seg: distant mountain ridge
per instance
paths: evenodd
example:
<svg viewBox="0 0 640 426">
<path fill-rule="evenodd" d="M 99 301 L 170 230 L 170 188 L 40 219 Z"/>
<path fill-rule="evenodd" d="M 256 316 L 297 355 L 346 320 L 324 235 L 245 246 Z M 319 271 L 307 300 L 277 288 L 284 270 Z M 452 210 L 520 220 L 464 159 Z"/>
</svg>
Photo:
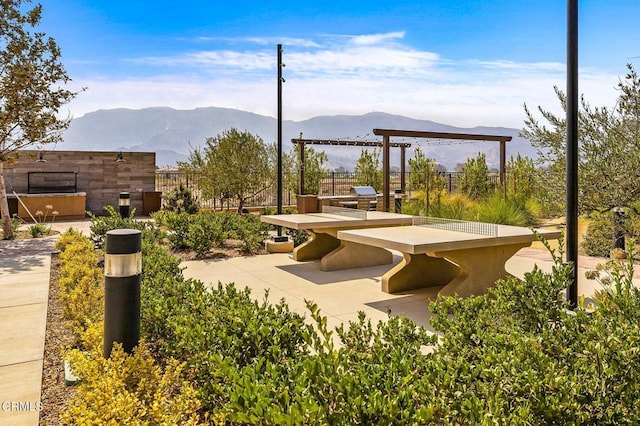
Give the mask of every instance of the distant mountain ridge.
<svg viewBox="0 0 640 426">
<path fill-rule="evenodd" d="M 176 161 L 186 161 L 191 148 L 203 145 L 207 138 L 215 136 L 231 128 L 248 131 L 260 137 L 267 143 L 275 142 L 277 137 L 277 122 L 275 118 L 239 110 L 214 107 L 178 110 L 167 107 L 154 107 L 136 110 L 128 109 L 97 110 L 73 120 L 63 136 L 63 141 L 57 145 L 57 149 L 94 151 L 99 150 L 156 151 L 156 163 L 159 167 L 176 165 Z M 318 116 L 302 121 L 283 120 L 283 149 L 288 152 L 291 148 L 291 139 L 301 136 L 311 139 L 381 140 L 371 133 L 374 128 L 380 128 L 460 133 L 505 135 L 512 136 L 513 140 L 507 144 L 507 158 L 518 154 L 533 158 L 537 156 L 536 150 L 529 141 L 519 136 L 519 129 L 496 127 L 459 128 L 427 120 L 421 120 L 379 112 L 373 112 L 361 115 Z M 497 167 L 499 162 L 499 147 L 497 143 L 460 142 L 456 141 L 432 141 L 394 138 L 393 141 L 415 142 L 407 154 L 407 158 L 413 157 L 413 147 L 418 146 L 430 157 L 450 169 L 481 152 L 486 153 L 489 167 Z M 361 149 L 350 147 L 315 146 L 315 150 L 323 150 L 328 154 L 330 168 L 342 167 L 352 171 Z M 399 154 L 392 149 L 391 166 L 397 165 Z"/>
</svg>

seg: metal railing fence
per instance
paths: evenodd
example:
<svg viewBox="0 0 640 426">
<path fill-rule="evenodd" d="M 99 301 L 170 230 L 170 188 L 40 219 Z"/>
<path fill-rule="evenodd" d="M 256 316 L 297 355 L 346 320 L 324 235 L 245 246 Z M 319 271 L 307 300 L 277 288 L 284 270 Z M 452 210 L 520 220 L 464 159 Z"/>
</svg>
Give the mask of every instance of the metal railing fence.
<svg viewBox="0 0 640 426">
<path fill-rule="evenodd" d="M 199 206 L 204 208 L 225 209 L 233 209 L 238 207 L 238 200 L 223 195 L 210 199 L 203 195 L 200 174 L 157 170 L 155 184 L 156 191 L 160 191 L 165 194 L 182 184 L 191 191 Z M 363 182 L 358 182 L 355 172 L 332 172 L 327 173 L 320 185 L 319 196 L 332 196 L 349 195 L 352 186 L 357 186 Z M 273 183 L 245 202 L 245 207 L 261 207 L 276 206 L 277 190 L 275 183 Z M 459 172 L 443 172 L 440 176 L 444 184 L 444 189 L 451 193 L 456 193 L 459 189 L 459 177 L 463 174 Z M 296 193 L 284 187 L 282 199 L 285 206 L 296 206 Z M 390 172 L 390 184 L 391 190 L 401 189 L 401 172 Z M 498 173 L 492 173 L 487 176 L 490 188 L 500 188 L 499 177 Z M 410 184 L 410 172 L 405 172 L 405 194 L 410 198 L 415 190 Z M 285 183 L 290 179 L 284 178 Z"/>
</svg>

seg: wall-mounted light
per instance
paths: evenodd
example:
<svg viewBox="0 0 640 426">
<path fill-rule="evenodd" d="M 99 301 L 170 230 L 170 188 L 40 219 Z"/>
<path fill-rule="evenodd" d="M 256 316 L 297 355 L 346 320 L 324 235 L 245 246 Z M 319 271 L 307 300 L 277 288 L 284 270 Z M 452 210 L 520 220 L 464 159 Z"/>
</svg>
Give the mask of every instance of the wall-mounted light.
<svg viewBox="0 0 640 426">
<path fill-rule="evenodd" d="M 120 151 L 117 155 L 116 162 L 118 163 L 122 163 L 127 161 L 124 159 L 122 151 Z"/>
<path fill-rule="evenodd" d="M 44 157 L 43 152 L 40 152 L 37 160 L 36 161 L 36 162 L 41 163 L 47 162 L 46 158 L 45 160 Z"/>
</svg>

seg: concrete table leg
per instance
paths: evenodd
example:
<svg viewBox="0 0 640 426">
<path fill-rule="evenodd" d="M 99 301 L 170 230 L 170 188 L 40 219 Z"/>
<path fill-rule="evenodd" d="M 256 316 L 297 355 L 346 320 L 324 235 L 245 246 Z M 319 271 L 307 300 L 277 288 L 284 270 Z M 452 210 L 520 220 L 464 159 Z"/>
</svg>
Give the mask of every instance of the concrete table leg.
<svg viewBox="0 0 640 426">
<path fill-rule="evenodd" d="M 293 259 L 297 261 L 303 261 L 319 259 L 334 250 L 340 246 L 340 242 L 336 237 L 326 233 L 322 233 L 314 231 L 309 231 L 311 235 L 311 239 L 294 249 L 293 254 Z"/>
<path fill-rule="evenodd" d="M 393 262 L 393 257 L 392 253 L 385 249 L 357 243 L 341 241 L 340 246 L 322 258 L 320 269 L 323 271 L 331 271 L 389 264 Z"/>
<path fill-rule="evenodd" d="M 458 273 L 458 267 L 454 264 L 445 259 L 433 257 L 423 254 L 413 254 L 403 253 L 404 260 L 382 276 L 382 291 L 389 293 L 393 293 L 427 287 L 444 285 L 451 281 Z"/>
<path fill-rule="evenodd" d="M 505 271 L 505 263 L 521 248 L 530 246 L 531 242 L 479 248 L 432 253 L 435 257 L 445 257 L 458 264 L 461 270 L 458 276 L 440 291 L 438 295 L 452 295 L 456 294 L 462 297 L 467 297 L 471 295 L 480 295 L 485 293 L 494 285 L 497 280 L 506 278 L 510 275 Z"/>
</svg>

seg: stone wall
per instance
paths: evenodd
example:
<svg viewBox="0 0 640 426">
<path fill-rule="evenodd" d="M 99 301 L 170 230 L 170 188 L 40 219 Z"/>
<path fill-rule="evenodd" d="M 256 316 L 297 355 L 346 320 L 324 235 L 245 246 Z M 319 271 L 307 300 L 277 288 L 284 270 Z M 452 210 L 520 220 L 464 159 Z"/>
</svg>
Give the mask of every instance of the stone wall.
<svg viewBox="0 0 640 426">
<path fill-rule="evenodd" d="M 84 151 L 72 151 L 42 150 L 43 157 L 46 162 L 37 162 L 40 151 L 26 150 L 20 152 L 20 156 L 15 163 L 6 167 L 5 174 L 8 195 L 14 191 L 19 194 L 26 194 L 28 190 L 28 172 L 77 172 L 77 192 L 86 192 L 86 206 L 87 210 L 99 215 L 105 214 L 104 205 L 112 205 L 118 210 L 119 192 L 130 192 L 131 208 L 135 208 L 138 215 L 143 213 L 143 193 L 155 192 L 155 152 L 123 152 L 124 162 L 116 162 L 118 152 Z"/>
</svg>

